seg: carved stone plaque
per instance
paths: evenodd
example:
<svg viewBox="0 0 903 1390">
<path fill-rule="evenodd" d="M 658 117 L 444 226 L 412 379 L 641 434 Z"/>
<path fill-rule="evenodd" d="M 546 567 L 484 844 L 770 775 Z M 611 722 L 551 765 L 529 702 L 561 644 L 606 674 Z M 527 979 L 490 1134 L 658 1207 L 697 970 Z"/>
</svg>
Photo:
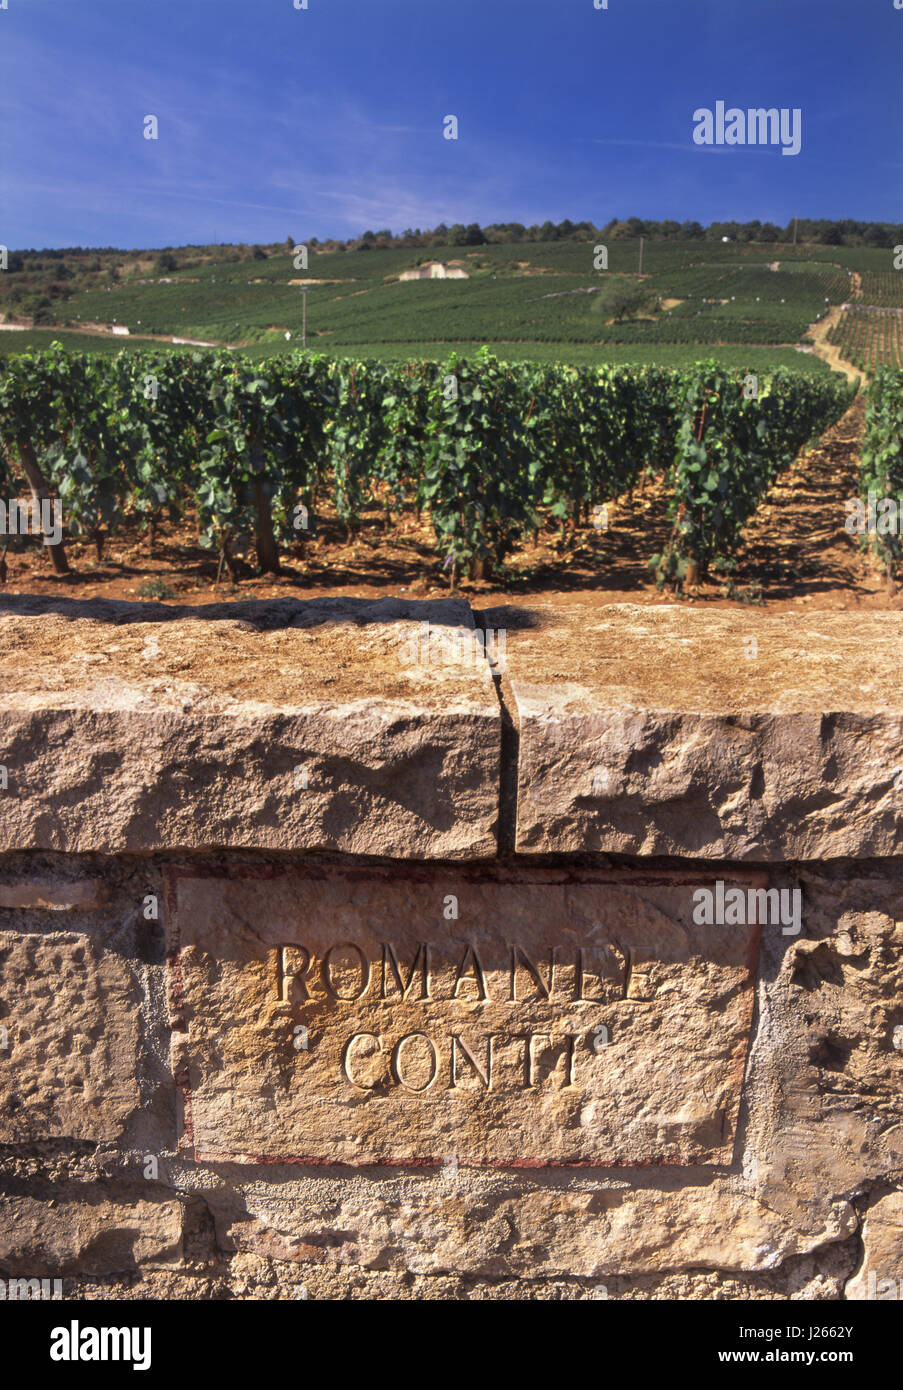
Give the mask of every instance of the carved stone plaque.
<svg viewBox="0 0 903 1390">
<path fill-rule="evenodd" d="M 700 925 L 694 919 L 694 889 L 714 886 L 703 874 L 532 871 L 522 874 L 320 867 L 304 870 L 176 871 L 167 884 L 167 917 L 175 1062 L 184 1093 L 183 1142 L 198 1158 L 253 1162 L 365 1164 L 566 1165 L 722 1164 L 730 1161 L 751 1021 L 759 929 L 756 925 Z M 746 893 L 763 885 L 759 874 L 727 878 Z"/>
</svg>

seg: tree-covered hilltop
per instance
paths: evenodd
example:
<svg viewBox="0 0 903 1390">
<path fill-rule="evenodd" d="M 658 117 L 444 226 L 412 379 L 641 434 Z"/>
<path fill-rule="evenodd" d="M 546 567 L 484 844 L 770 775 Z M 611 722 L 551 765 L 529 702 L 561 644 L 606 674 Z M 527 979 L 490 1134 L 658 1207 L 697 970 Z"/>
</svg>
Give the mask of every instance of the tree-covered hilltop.
<svg viewBox="0 0 903 1390">
<path fill-rule="evenodd" d="M 849 219 L 792 219 L 784 226 L 757 219 L 748 222 L 718 221 L 705 225 L 695 220 L 656 220 L 632 216 L 625 219 L 613 217 L 603 224 L 566 219 L 529 225 L 514 221 L 488 224 L 439 224 L 432 228 L 366 230 L 360 236 L 347 239 L 311 236 L 297 239 L 305 245 L 331 251 L 415 247 L 462 246 L 584 240 L 594 237 L 622 240 L 643 236 L 652 239 L 721 241 L 724 237 L 736 242 L 788 243 L 831 246 L 888 248 L 903 243 L 903 224 Z M 35 257 L 51 261 L 72 257 L 151 257 L 156 265 L 159 258 L 178 256 L 178 265 L 187 265 L 192 253 L 209 258 L 214 252 L 217 259 L 261 260 L 295 245 L 296 238 L 288 236 L 281 242 L 266 245 L 216 244 L 129 250 L 108 246 L 10 250 L 7 268 L 11 271 L 34 269 Z"/>
</svg>

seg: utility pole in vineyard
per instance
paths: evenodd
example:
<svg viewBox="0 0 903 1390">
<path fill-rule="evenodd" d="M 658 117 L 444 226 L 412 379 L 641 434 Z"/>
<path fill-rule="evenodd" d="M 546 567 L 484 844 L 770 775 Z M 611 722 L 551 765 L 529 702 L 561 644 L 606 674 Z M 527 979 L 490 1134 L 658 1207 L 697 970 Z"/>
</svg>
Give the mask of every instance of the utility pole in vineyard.
<svg viewBox="0 0 903 1390">
<path fill-rule="evenodd" d="M 638 273 L 643 274 L 643 259 L 644 237 L 640 235 L 639 242 L 640 242 L 639 249 L 639 264 Z"/>
<path fill-rule="evenodd" d="M 795 246 L 797 243 L 798 218 L 794 218 L 793 246 Z"/>
<path fill-rule="evenodd" d="M 306 347 L 306 331 L 307 309 L 306 305 L 307 299 L 307 286 L 302 286 L 302 348 Z"/>
</svg>

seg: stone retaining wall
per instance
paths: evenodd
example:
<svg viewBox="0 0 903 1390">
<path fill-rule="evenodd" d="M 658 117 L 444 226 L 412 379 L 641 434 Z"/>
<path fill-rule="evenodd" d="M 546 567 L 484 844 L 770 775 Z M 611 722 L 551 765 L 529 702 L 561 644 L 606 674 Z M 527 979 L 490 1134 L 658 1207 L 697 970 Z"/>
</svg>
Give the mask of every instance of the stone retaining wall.
<svg viewBox="0 0 903 1390">
<path fill-rule="evenodd" d="M 177 610 L 158 606 L 7 599 L 0 614 L 0 1278 L 61 1278 L 71 1298 L 866 1298 L 903 1276 L 903 964 L 903 866 L 898 847 L 903 718 L 894 657 L 903 617 L 644 607 L 472 610 L 464 603 L 328 600 Z"/>
</svg>

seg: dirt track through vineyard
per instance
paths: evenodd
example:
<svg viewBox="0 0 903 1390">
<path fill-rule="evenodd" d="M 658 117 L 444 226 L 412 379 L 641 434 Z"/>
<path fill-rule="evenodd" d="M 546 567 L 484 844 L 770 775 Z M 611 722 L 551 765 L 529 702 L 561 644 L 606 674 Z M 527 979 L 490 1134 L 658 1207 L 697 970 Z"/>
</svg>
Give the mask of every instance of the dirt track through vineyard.
<svg viewBox="0 0 903 1390">
<path fill-rule="evenodd" d="M 828 342 L 828 336 L 831 331 L 841 320 L 844 310 L 844 305 L 834 305 L 821 320 L 809 326 L 808 336 L 812 338 L 814 354 L 823 360 L 834 370 L 842 372 L 848 379 L 858 381 L 861 388 L 866 380 L 865 374 L 841 356 L 839 348 Z M 859 272 L 853 271 L 849 277 L 852 289 L 851 300 L 860 300 L 862 295 L 862 280 Z"/>
<path fill-rule="evenodd" d="M 819 323 L 810 325 L 809 334 L 813 340 L 813 352 L 833 369 L 842 372 L 851 380 L 857 380 L 861 387 L 866 379 L 864 373 L 843 358 L 838 347 L 828 342 L 828 334 L 839 322 L 843 314 L 843 306 L 833 306 Z"/>
<path fill-rule="evenodd" d="M 865 398 L 860 394 L 850 409 L 815 448 L 803 452 L 779 480 L 745 530 L 746 543 L 738 560 L 745 582 L 760 583 L 764 594 L 776 601 L 794 596 L 811 607 L 839 607 L 836 598 L 840 590 L 847 593 L 847 607 L 902 606 L 897 596 L 886 592 L 883 578 L 845 529 L 846 512 L 844 501 L 858 495 L 859 447 L 865 411 Z"/>
</svg>

